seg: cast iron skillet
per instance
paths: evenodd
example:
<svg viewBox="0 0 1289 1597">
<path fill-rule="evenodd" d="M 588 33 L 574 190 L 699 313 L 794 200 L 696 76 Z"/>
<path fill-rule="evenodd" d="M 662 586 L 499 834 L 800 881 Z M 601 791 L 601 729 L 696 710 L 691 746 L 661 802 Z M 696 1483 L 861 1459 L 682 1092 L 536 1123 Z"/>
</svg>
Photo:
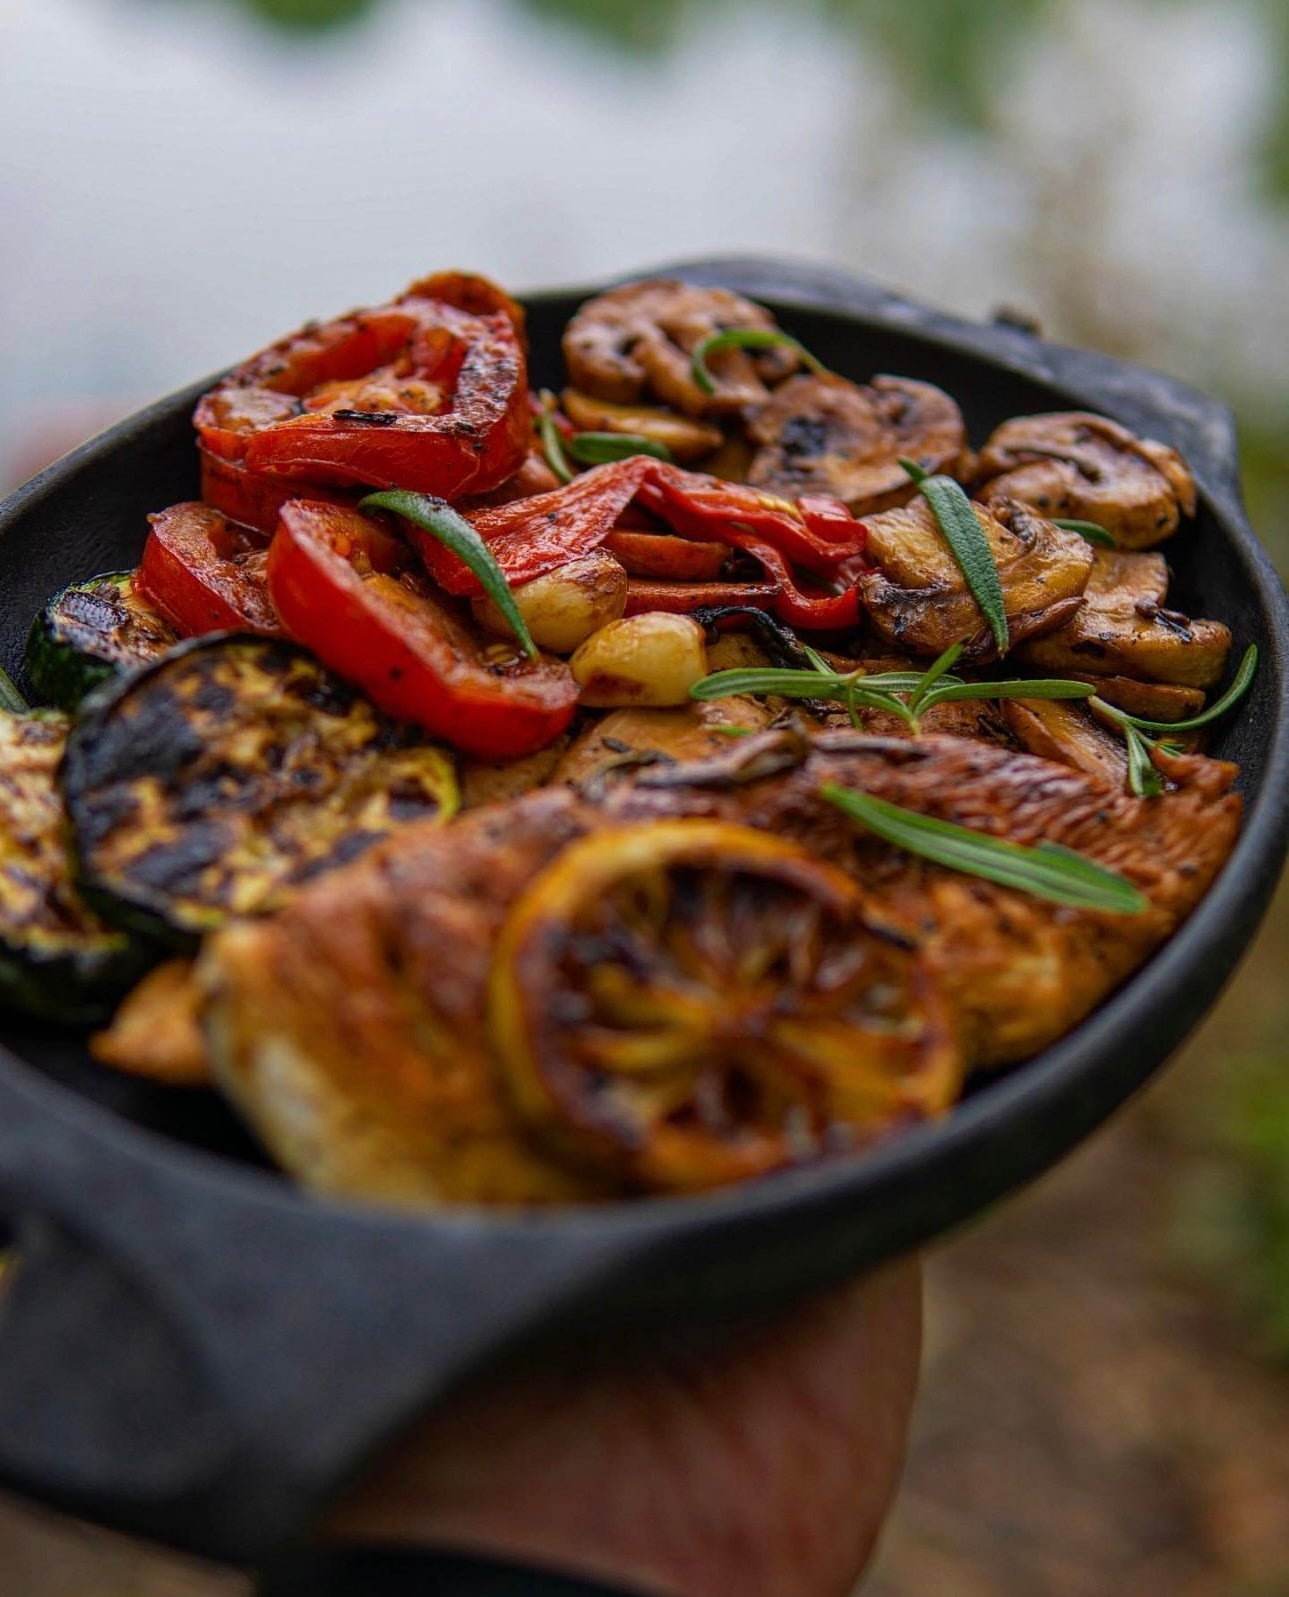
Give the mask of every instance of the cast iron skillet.
<svg viewBox="0 0 1289 1597">
<path fill-rule="evenodd" d="M 1241 510 L 1232 420 L 1212 400 L 1141 368 L 1043 343 L 1016 328 L 964 324 L 837 273 L 770 261 L 711 260 L 671 269 L 696 281 L 724 284 L 766 301 L 832 367 L 858 377 L 886 370 L 939 381 L 963 403 L 975 442 L 1007 415 L 1054 408 L 1091 407 L 1182 449 L 1203 488 L 1200 521 L 1169 546 L 1182 607 L 1222 618 L 1264 651 L 1256 688 L 1215 748 L 1240 762 L 1248 816 L 1234 856 L 1193 918 L 1139 976 L 1072 1035 L 1008 1077 L 982 1085 L 942 1124 L 916 1129 L 880 1151 L 698 1199 L 649 1200 L 533 1217 L 459 1210 L 425 1217 L 309 1197 L 264 1167 L 250 1143 L 209 1095 L 170 1093 L 98 1071 L 75 1039 L 7 1022 L 0 1040 L 0 1215 L 15 1235 L 22 1263 L 0 1312 L 0 1479 L 13 1487 L 114 1526 L 215 1557 L 250 1562 L 294 1535 L 378 1445 L 451 1384 L 541 1341 L 691 1322 L 778 1303 L 926 1241 L 1034 1177 L 1098 1124 L 1155 1070 L 1215 998 L 1260 919 L 1284 856 L 1289 777 L 1285 597 Z M 14 666 L 32 613 L 63 582 L 136 560 L 149 511 L 196 494 L 196 463 L 189 416 L 202 384 L 151 407 L 46 471 L 0 509 L 0 659 Z M 558 332 L 586 291 L 536 295 L 530 301 L 536 379 L 558 382 Z"/>
</svg>

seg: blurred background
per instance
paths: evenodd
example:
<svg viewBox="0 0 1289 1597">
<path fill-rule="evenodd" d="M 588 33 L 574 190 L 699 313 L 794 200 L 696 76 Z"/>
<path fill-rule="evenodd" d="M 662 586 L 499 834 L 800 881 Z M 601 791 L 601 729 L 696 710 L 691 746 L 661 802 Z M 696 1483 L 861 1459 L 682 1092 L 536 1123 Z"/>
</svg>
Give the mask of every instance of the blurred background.
<svg viewBox="0 0 1289 1597">
<path fill-rule="evenodd" d="M 1252 517 L 1284 570 L 1289 566 L 1289 6 L 1281 0 L 433 0 L 0 0 L 0 487 L 12 487 L 81 437 L 153 396 L 244 355 L 305 319 L 381 299 L 425 271 L 458 264 L 522 288 L 593 279 L 700 252 L 776 252 L 848 266 L 969 316 L 1007 305 L 1035 316 L 1049 335 L 1147 361 L 1221 394 L 1239 415 Z M 1289 1588 L 1289 904 L 1286 898 L 1220 1010 L 1163 1081 L 1041 1186 L 939 1250 L 931 1263 L 928 1375 L 908 1480 L 869 1594 L 880 1597 L 1285 1597 Z M 7 1597 L 234 1597 L 242 1584 L 0 1502 L 0 1583 Z"/>
</svg>

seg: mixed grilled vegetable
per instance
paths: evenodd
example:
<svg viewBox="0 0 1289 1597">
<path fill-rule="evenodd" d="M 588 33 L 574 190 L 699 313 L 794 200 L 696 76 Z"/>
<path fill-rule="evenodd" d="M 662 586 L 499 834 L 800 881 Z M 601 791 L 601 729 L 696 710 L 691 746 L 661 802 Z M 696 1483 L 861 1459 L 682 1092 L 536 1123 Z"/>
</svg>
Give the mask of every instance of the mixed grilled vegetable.
<svg viewBox="0 0 1289 1597">
<path fill-rule="evenodd" d="M 584 304 L 564 333 L 565 388 L 531 390 L 522 309 L 486 279 L 442 272 L 385 305 L 305 328 L 244 363 L 201 400 L 194 417 L 204 497 L 151 515 L 138 569 L 84 579 L 54 597 L 33 623 L 24 674 L 43 711 L 12 702 L 0 715 L 0 996 L 11 1008 L 80 1025 L 121 1008 L 90 1045 L 102 1062 L 168 1083 L 217 1085 L 286 1168 L 316 1187 L 412 1202 L 554 1202 L 706 1188 L 864 1146 L 950 1108 L 970 1071 L 1015 1065 L 1064 1034 L 1148 957 L 1198 901 L 1235 843 L 1234 767 L 1199 751 L 1207 725 L 1236 710 L 1257 669 L 1252 647 L 1230 673 L 1230 630 L 1171 608 L 1161 544 L 1195 514 L 1195 485 L 1180 455 L 1103 417 L 1075 412 L 1012 419 L 973 447 L 959 406 L 938 386 L 892 374 L 831 371 L 765 309 L 732 292 L 664 280 L 623 285 Z"/>
</svg>

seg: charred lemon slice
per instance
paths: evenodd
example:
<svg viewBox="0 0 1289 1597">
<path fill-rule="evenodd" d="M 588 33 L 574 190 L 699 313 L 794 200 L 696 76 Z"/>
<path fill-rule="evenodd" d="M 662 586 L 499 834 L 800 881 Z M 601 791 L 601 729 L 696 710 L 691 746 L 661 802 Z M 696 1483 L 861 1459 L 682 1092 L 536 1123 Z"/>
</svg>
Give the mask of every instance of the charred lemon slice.
<svg viewBox="0 0 1289 1597">
<path fill-rule="evenodd" d="M 498 942 L 491 980 L 490 1017 L 494 1047 L 520 1111 L 547 1145 L 642 1187 L 676 1191 L 709 1188 L 867 1142 L 895 1127 L 946 1109 L 960 1088 L 961 1060 L 937 990 L 917 950 L 871 915 L 857 885 L 798 846 L 749 827 L 682 818 L 602 830 L 568 847 L 527 888 L 511 909 Z"/>
</svg>

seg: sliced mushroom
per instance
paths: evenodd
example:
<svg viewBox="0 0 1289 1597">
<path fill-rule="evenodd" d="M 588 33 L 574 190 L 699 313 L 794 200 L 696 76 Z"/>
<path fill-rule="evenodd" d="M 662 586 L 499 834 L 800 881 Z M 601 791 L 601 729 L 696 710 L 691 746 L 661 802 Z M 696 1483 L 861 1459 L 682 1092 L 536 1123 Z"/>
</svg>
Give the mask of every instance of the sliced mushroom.
<svg viewBox="0 0 1289 1597">
<path fill-rule="evenodd" d="M 1191 619 L 1162 605 L 1169 579 L 1162 555 L 1097 549 L 1085 598 L 1077 613 L 1056 631 L 1028 643 L 1017 652 L 1017 658 L 1050 674 L 1102 677 L 1128 676 L 1198 688 L 1208 688 L 1221 677 L 1232 640 L 1228 627 L 1217 621 Z"/>
<path fill-rule="evenodd" d="M 1081 705 L 1070 701 L 1048 700 L 1010 700 L 1001 705 L 1006 722 L 1016 741 L 1028 752 L 1104 779 L 1116 788 L 1122 788 L 1127 776 L 1127 758 L 1123 741 L 1102 725 Z"/>
<path fill-rule="evenodd" d="M 996 657 L 996 643 L 927 502 L 921 498 L 907 506 L 864 518 L 868 531 L 867 554 L 879 568 L 860 577 L 859 588 L 870 620 L 877 633 L 899 650 L 930 657 L 965 639 L 964 662 L 975 662 Z M 1078 611 L 1092 566 L 1093 550 L 1078 534 L 1064 532 L 1019 503 L 973 506 L 997 564 L 1012 644 L 1063 625 Z"/>
<path fill-rule="evenodd" d="M 665 447 L 676 461 L 688 464 L 720 448 L 725 437 L 719 427 L 665 408 L 634 404 L 619 404 L 569 388 L 563 391 L 561 402 L 564 412 L 577 429 L 639 435 Z"/>
<path fill-rule="evenodd" d="M 1205 694 L 1201 689 L 1175 684 L 1147 682 L 1124 676 L 1099 677 L 1080 671 L 1081 678 L 1095 684 L 1099 698 L 1131 714 L 1152 720 L 1170 722 L 1181 721 L 1197 714 L 1204 708 Z"/>
<path fill-rule="evenodd" d="M 987 503 L 1001 497 L 1017 499 L 1052 517 L 1089 520 L 1101 526 L 1126 548 L 1147 548 L 1173 534 L 1182 515 L 1194 515 L 1196 503 L 1195 481 L 1180 454 L 1160 442 L 1139 438 L 1115 421 L 1091 413 L 1067 412 L 1016 418 L 1005 422 L 992 434 L 978 460 L 977 495 Z"/>
<path fill-rule="evenodd" d="M 956 473 L 966 446 L 964 420 L 955 401 L 934 385 L 883 375 L 862 386 L 836 376 L 798 375 L 782 385 L 748 425 L 749 438 L 758 446 L 747 480 L 789 498 L 818 492 L 841 498 L 858 516 L 881 511 L 906 503 L 916 490 L 900 459 L 912 459 L 929 472 Z"/>
<path fill-rule="evenodd" d="M 776 330 L 775 320 L 767 310 L 728 290 L 694 286 L 663 278 L 628 284 L 586 302 L 569 323 L 562 340 L 565 359 L 572 385 L 585 395 L 629 405 L 650 394 L 690 416 L 719 415 L 766 402 L 769 385 L 782 380 L 796 370 L 797 358 L 789 347 L 751 351 L 730 348 L 714 354 L 707 363 L 717 391 L 708 395 L 695 381 L 691 367 L 692 350 L 709 335 L 732 329 Z"/>
</svg>

